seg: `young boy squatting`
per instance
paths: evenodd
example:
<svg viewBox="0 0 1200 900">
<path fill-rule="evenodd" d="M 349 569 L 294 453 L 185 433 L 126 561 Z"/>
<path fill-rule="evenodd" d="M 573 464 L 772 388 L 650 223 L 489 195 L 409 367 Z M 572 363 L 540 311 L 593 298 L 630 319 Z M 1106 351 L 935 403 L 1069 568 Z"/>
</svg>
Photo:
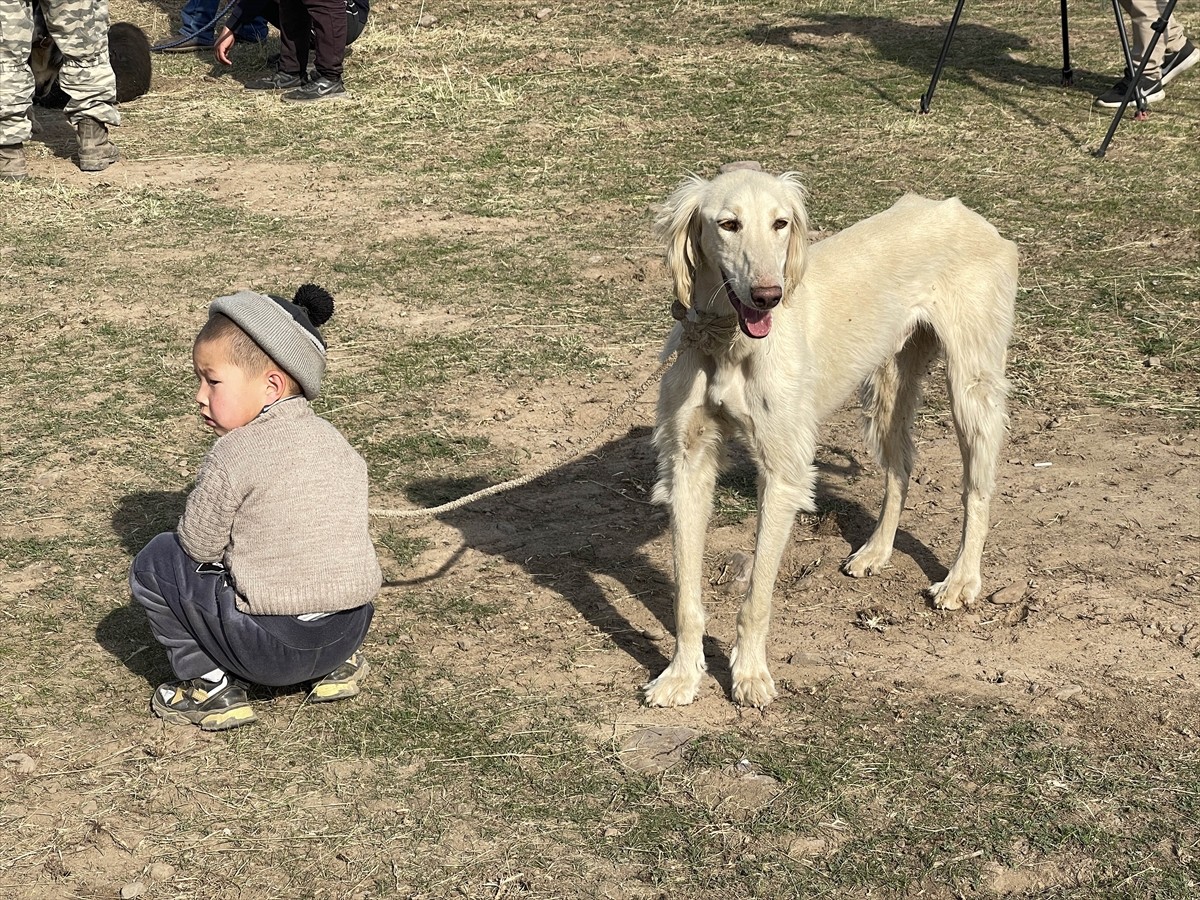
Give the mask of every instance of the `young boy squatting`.
<svg viewBox="0 0 1200 900">
<path fill-rule="evenodd" d="M 318 329 L 333 313 L 333 298 L 321 288 L 304 284 L 291 301 L 245 290 L 216 300 L 192 348 L 200 413 L 217 438 L 202 464 L 176 531 L 157 535 L 136 557 L 129 577 L 133 596 L 146 609 L 153 634 L 165 648 L 177 681 L 160 685 L 151 698 L 152 711 L 168 722 L 222 731 L 257 719 L 247 697 L 247 682 L 276 687 L 312 681 L 310 701 L 337 700 L 356 695 L 368 665 L 360 649 L 374 613 L 372 601 L 381 586 L 381 572 L 368 529 L 367 465 L 334 426 L 314 413 L 309 402 L 318 395 L 326 361 L 326 344 Z"/>
</svg>

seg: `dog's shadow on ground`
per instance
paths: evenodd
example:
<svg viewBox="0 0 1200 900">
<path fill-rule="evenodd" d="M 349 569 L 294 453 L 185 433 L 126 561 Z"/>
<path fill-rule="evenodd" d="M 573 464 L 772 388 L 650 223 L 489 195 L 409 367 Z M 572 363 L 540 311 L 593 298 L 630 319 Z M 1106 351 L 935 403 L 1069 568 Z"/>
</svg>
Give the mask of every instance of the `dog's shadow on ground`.
<svg viewBox="0 0 1200 900">
<path fill-rule="evenodd" d="M 613 603 L 614 587 L 646 608 L 669 634 L 674 634 L 673 575 L 645 551 L 647 545 L 663 536 L 669 525 L 667 510 L 649 503 L 655 475 L 655 459 L 648 427 L 633 427 L 628 433 L 522 487 L 437 516 L 460 533 L 466 546 L 487 555 L 500 557 L 525 571 L 533 582 L 568 601 L 590 625 L 598 628 L 654 678 L 670 661 L 659 646 L 669 649 L 672 643 L 658 643 Z M 850 546 L 859 546 L 874 528 L 875 514 L 837 490 L 837 483 L 863 470 L 852 453 L 834 448 L 823 453 L 820 507 L 836 509 L 838 527 Z M 407 500 L 418 506 L 435 506 L 485 486 L 472 479 L 436 479 L 408 484 Z M 926 546 L 902 531 L 897 534 L 897 551 L 912 556 L 930 578 L 946 571 Z M 705 650 L 711 673 L 728 693 L 732 690 L 727 646 L 706 635 Z M 752 545 L 755 523 L 753 515 L 743 524 Z M 400 578 L 387 586 L 402 587 L 415 583 Z M 454 563 L 422 580 L 433 581 Z M 845 463 L 830 463 L 829 455 L 842 458 Z M 744 460 L 734 467 L 751 464 Z"/>
<path fill-rule="evenodd" d="M 143 678 L 152 687 L 171 674 L 165 656 L 151 633 L 144 610 L 131 598 L 128 603 L 109 612 L 96 627 L 97 643 L 135 674 Z M 145 491 L 131 494 L 122 498 L 112 516 L 112 528 L 130 560 L 157 534 L 174 529 L 184 509 L 187 494 L 183 491 Z"/>
<path fill-rule="evenodd" d="M 489 556 L 501 557 L 526 571 L 534 583 L 563 597 L 589 622 L 655 676 L 668 664 L 660 649 L 610 601 L 615 585 L 644 605 L 667 630 L 673 628 L 671 579 L 642 548 L 664 532 L 668 520 L 665 510 L 649 503 L 655 468 L 649 427 L 632 427 L 627 433 L 521 487 L 438 516 L 439 520 L 459 531 L 466 545 Z M 409 501 L 420 506 L 434 506 L 484 487 L 474 480 L 437 479 L 409 484 L 405 489 Z"/>
<path fill-rule="evenodd" d="M 835 513 L 838 530 L 851 550 L 859 548 L 867 541 L 874 530 L 878 517 L 878 506 L 868 507 L 847 495 L 846 486 L 850 479 L 864 477 L 866 470 L 859 460 L 858 452 L 841 446 L 823 445 L 820 450 L 817 465 L 820 475 L 818 483 L 818 509 Z M 931 584 L 943 580 L 949 571 L 929 547 L 903 528 L 904 518 L 902 513 L 901 526 L 897 530 L 894 542 L 895 553 L 911 557 Z M 878 491 L 878 501 L 882 500 L 883 477 L 880 473 L 869 477 L 872 490 Z"/>
</svg>

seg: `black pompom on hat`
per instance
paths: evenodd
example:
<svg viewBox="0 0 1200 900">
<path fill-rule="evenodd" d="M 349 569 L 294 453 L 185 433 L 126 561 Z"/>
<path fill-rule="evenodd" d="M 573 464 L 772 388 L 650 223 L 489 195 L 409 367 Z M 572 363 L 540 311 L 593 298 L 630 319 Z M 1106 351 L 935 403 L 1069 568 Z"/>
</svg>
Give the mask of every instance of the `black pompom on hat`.
<svg viewBox="0 0 1200 900">
<path fill-rule="evenodd" d="M 334 314 L 334 300 L 327 290 L 313 284 L 303 284 L 296 292 L 292 300 L 246 290 L 217 299 L 210 305 L 210 315 L 219 313 L 231 319 L 278 365 L 297 381 L 307 399 L 311 400 L 318 396 L 325 368 L 326 344 L 318 328 Z"/>
</svg>

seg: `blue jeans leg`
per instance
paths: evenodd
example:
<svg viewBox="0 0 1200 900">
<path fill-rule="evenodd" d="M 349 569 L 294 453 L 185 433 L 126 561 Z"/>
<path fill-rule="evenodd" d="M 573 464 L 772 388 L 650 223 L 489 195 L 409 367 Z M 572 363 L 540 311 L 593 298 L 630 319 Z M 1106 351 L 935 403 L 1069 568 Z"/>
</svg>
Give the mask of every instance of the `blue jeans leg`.
<svg viewBox="0 0 1200 900">
<path fill-rule="evenodd" d="M 181 21 L 181 35 L 190 37 L 201 43 L 212 44 L 214 40 L 213 20 L 218 10 L 218 0 L 187 0 L 180 13 Z"/>
</svg>

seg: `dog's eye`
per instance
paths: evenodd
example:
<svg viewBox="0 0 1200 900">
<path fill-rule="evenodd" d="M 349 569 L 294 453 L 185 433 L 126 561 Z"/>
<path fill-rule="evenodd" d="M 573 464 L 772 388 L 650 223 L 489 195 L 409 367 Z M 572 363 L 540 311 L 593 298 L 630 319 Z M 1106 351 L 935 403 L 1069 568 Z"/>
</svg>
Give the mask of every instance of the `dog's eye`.
<svg viewBox="0 0 1200 900">
<path fill-rule="evenodd" d="M 741 223 L 736 219 L 729 219 L 718 222 L 718 225 L 722 230 L 733 233 L 740 231 L 741 227 Z"/>
<path fill-rule="evenodd" d="M 788 220 L 783 218 L 779 218 L 774 221 L 773 226 L 774 230 L 778 231 L 786 229 L 790 224 Z"/>
</svg>

